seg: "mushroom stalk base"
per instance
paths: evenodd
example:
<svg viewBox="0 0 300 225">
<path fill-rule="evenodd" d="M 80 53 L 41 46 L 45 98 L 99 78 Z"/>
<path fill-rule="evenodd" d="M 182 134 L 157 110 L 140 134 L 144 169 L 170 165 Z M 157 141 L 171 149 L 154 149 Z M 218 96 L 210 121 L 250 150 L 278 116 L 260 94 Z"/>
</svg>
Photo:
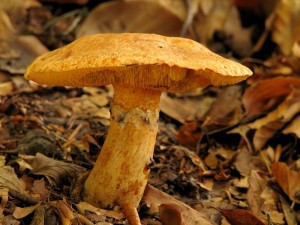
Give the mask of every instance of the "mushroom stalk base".
<svg viewBox="0 0 300 225">
<path fill-rule="evenodd" d="M 114 98 L 111 107 L 111 124 L 106 139 L 99 156 L 85 184 L 85 200 L 98 206 L 104 207 L 116 205 L 125 205 L 129 204 L 134 207 L 137 207 L 143 195 L 144 190 L 147 183 L 148 177 L 150 171 L 147 165 L 149 164 L 153 154 L 158 127 L 160 91 L 146 90 L 130 88 L 115 87 Z"/>
</svg>

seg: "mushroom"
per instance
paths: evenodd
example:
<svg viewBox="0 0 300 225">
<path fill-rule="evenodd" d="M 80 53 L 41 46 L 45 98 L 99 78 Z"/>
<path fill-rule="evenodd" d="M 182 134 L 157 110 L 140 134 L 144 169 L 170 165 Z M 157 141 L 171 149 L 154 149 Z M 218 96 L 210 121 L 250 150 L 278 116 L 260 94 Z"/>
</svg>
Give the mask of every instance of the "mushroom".
<svg viewBox="0 0 300 225">
<path fill-rule="evenodd" d="M 95 205 L 103 207 L 118 205 L 125 208 L 137 207 L 142 197 L 150 171 L 148 166 L 153 156 L 155 142 L 158 128 L 159 108 L 160 97 L 162 92 L 182 92 L 198 87 L 204 87 L 210 85 L 227 85 L 236 83 L 246 79 L 252 73 L 247 67 L 219 56 L 193 40 L 175 37 L 167 37 L 154 34 L 123 33 L 121 34 L 99 34 L 83 37 L 66 46 L 47 53 L 37 58 L 28 68 L 25 75 L 26 78 L 41 84 L 67 86 L 96 86 L 112 84 L 114 88 L 114 95 L 111 105 L 111 118 L 110 127 L 106 139 L 99 156 L 85 184 L 84 191 L 85 200 Z"/>
</svg>

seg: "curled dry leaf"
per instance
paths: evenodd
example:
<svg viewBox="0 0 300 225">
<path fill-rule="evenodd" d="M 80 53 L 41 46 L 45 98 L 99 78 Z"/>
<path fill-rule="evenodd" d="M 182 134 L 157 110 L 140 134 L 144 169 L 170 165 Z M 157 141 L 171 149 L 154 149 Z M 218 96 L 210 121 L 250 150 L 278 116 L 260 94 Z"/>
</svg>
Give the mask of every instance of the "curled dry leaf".
<svg viewBox="0 0 300 225">
<path fill-rule="evenodd" d="M 212 104 L 210 108 L 203 117 L 204 122 L 201 127 L 208 133 L 211 133 L 231 126 L 237 123 L 241 120 L 243 112 L 241 102 L 240 100 L 241 96 L 241 91 L 239 86 L 231 86 L 219 92 L 217 100 Z"/>
<path fill-rule="evenodd" d="M 200 9 L 195 18 L 194 26 L 198 37 L 200 42 L 207 46 L 211 48 L 216 46 L 208 46 L 212 44 L 213 36 L 219 31 L 226 37 L 223 41 L 234 53 L 242 56 L 247 54 L 252 46 L 252 43 L 250 38 L 251 28 L 246 29 L 242 27 L 241 22 L 238 11 L 235 5 L 233 5 L 232 1 L 225 1 L 213 0 L 209 1 L 205 0 L 198 0 Z"/>
<path fill-rule="evenodd" d="M 84 172 L 85 170 L 86 169 L 75 164 L 67 163 L 49 158 L 43 155 L 44 154 L 37 153 L 36 157 L 34 159 L 31 163 L 32 169 L 32 173 L 36 175 L 42 175 L 46 177 L 51 184 L 55 186 L 62 182 L 63 179 L 75 177 Z"/>
<path fill-rule="evenodd" d="M 262 148 L 275 134 L 279 130 L 292 120 L 295 115 L 300 112 L 300 104 L 299 100 L 300 96 L 300 89 L 291 86 L 291 90 L 289 95 L 272 111 L 267 114 L 266 116 L 256 120 L 253 122 L 246 125 L 248 127 L 252 129 L 257 129 L 254 136 L 253 141 L 255 149 L 258 150 Z"/>
<path fill-rule="evenodd" d="M 91 34 L 102 33 L 118 33 L 125 32 L 148 33 L 155 33 L 170 36 L 179 36 L 182 25 L 183 26 L 185 15 L 177 16 L 185 13 L 183 1 L 166 1 L 128 0 L 123 1 L 111 1 L 101 4 L 91 11 L 79 29 L 77 34 L 77 38 Z M 167 3 L 173 4 L 174 2 L 178 3 L 176 7 L 166 4 Z"/>
<path fill-rule="evenodd" d="M 284 134 L 288 134 L 292 133 L 295 134 L 300 140 L 300 128 L 299 123 L 300 125 L 300 116 L 297 116 L 282 132 Z"/>
<path fill-rule="evenodd" d="M 285 163 L 279 162 L 274 162 L 272 166 L 272 172 L 276 180 L 284 192 L 288 195 L 291 200 L 295 202 L 300 203 L 300 173 L 296 171 L 290 169 Z"/>
<path fill-rule="evenodd" d="M 95 207 L 95 206 L 88 204 L 90 203 L 85 202 L 81 202 L 77 204 L 76 203 L 76 207 L 81 214 L 84 215 L 87 211 L 90 212 L 94 213 L 97 215 L 101 215 L 101 216 L 113 218 L 118 220 L 123 219 L 125 218 L 125 214 L 120 211 L 114 210 L 107 210 Z"/>
<path fill-rule="evenodd" d="M 5 166 L 4 164 L 5 162 L 5 158 L 4 156 L 0 156 L 1 161 L 0 170 L 0 184 L 1 188 L 7 188 L 11 190 L 13 190 L 19 193 L 26 195 L 25 187 L 25 183 L 20 180 L 17 176 L 13 168 L 9 166 Z"/>
<path fill-rule="evenodd" d="M 300 1 L 296 0 L 279 0 L 278 4 L 273 12 L 270 16 L 266 24 L 268 30 L 272 31 L 272 40 L 279 45 L 281 51 L 286 55 L 290 54 L 294 43 L 300 40 L 300 30 L 299 26 L 300 20 Z"/>
<path fill-rule="evenodd" d="M 256 131 L 253 138 L 253 143 L 256 150 L 259 150 L 264 147 L 269 140 L 284 126 L 284 122 L 283 122 L 279 120 L 275 120 L 268 123 L 263 126 Z"/>
<path fill-rule="evenodd" d="M 271 79 L 261 80 L 257 82 L 248 88 L 246 90 L 243 96 L 242 100 L 248 117 L 252 117 L 257 116 L 268 111 L 273 108 L 281 102 L 291 91 L 293 87 L 300 87 L 300 79 L 293 77 L 284 77 L 280 76 Z"/>
<path fill-rule="evenodd" d="M 32 213 L 40 206 L 40 203 L 37 204 L 33 206 L 25 207 L 21 208 L 23 207 L 16 207 L 16 208 L 13 214 L 14 218 L 19 219 L 23 218 Z"/>
<path fill-rule="evenodd" d="M 262 221 L 255 216 L 249 211 L 241 209 L 220 209 L 219 211 L 226 219 L 231 225 L 265 225 Z"/>
<path fill-rule="evenodd" d="M 204 213 L 197 211 L 189 206 L 167 194 L 153 187 L 154 186 L 147 185 L 143 198 L 144 202 L 150 207 L 149 212 L 149 213 L 153 214 L 159 212 L 159 206 L 163 204 L 171 205 L 172 209 L 177 208 L 174 210 L 180 212 L 182 217 L 182 222 L 183 220 L 185 224 L 192 225 L 212 225 L 213 223 L 207 218 L 206 217 Z"/>
<path fill-rule="evenodd" d="M 192 149 L 196 147 L 198 144 L 203 134 L 197 122 L 191 122 L 186 124 L 185 124 L 182 126 L 180 128 L 178 132 L 177 137 L 179 144 L 190 148 Z"/>
</svg>

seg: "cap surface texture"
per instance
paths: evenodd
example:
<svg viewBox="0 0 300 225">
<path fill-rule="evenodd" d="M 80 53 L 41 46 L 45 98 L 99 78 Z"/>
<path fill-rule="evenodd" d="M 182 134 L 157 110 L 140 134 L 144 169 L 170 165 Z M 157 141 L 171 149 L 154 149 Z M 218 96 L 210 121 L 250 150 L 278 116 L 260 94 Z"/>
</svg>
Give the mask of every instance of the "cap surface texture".
<svg viewBox="0 0 300 225">
<path fill-rule="evenodd" d="M 189 90 L 198 87 L 210 85 L 226 85 L 236 83 L 245 79 L 253 73 L 248 68 L 240 64 L 222 57 L 212 52 L 197 42 L 185 38 L 169 37 L 153 34 L 124 33 L 120 34 L 100 34 L 92 35 L 80 38 L 68 45 L 45 54 L 37 58 L 28 68 L 26 72 L 25 77 L 38 83 L 50 85 L 69 86 L 98 86 L 112 84 L 144 88 L 151 88 L 159 90 L 172 92 Z"/>
</svg>

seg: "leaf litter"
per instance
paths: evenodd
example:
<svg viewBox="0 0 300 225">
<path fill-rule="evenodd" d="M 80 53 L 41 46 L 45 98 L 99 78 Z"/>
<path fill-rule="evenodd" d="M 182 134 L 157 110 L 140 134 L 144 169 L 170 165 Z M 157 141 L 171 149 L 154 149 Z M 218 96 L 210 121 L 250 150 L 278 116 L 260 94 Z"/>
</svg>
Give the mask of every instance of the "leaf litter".
<svg viewBox="0 0 300 225">
<path fill-rule="evenodd" d="M 109 124 L 109 107 L 113 91 L 110 86 L 86 88 L 44 87 L 24 80 L 22 76 L 26 68 L 34 58 L 46 51 L 60 47 L 87 33 L 112 32 L 149 32 L 175 36 L 182 34 L 204 44 L 216 52 L 238 60 L 251 68 L 255 73 L 248 81 L 231 87 L 210 87 L 183 94 L 163 94 L 161 101 L 161 116 L 153 163 L 149 166 L 152 170 L 148 186 L 139 209 L 143 224 L 196 224 L 201 217 L 209 218 L 214 224 L 285 224 L 292 225 L 300 223 L 299 188 L 299 175 L 300 167 L 299 140 L 300 136 L 299 79 L 299 4 L 297 0 L 259 1 L 230 0 L 220 1 L 191 1 L 187 0 L 167 1 L 154 0 L 150 1 L 108 1 L 104 3 L 71 0 L 27 1 L 13 0 L 0 2 L 0 144 L 1 160 L 0 193 L 1 197 L 0 214 L 0 224 L 39 224 L 35 221 L 42 221 L 46 224 L 124 224 L 124 214 L 118 208 L 110 209 L 97 208 L 82 201 L 81 193 L 85 172 L 91 169 L 103 144 Z"/>
</svg>

